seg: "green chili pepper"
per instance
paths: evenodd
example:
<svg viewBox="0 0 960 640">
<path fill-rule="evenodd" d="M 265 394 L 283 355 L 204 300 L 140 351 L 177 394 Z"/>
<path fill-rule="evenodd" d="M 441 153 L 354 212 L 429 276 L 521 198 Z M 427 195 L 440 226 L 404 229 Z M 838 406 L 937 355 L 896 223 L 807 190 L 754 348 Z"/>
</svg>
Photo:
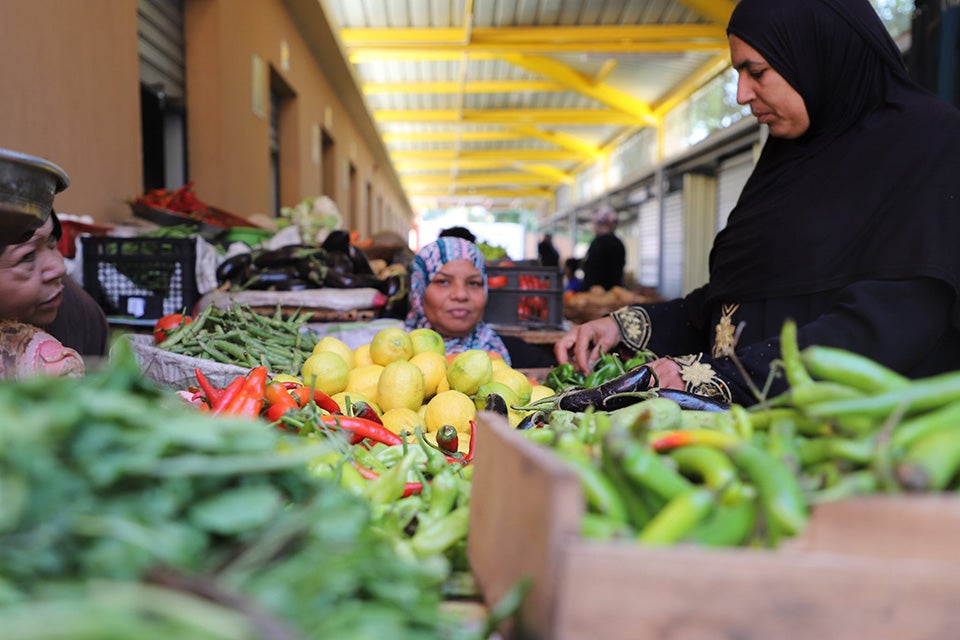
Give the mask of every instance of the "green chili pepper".
<svg viewBox="0 0 960 640">
<path fill-rule="evenodd" d="M 689 491 L 694 486 L 667 461 L 646 445 L 623 435 L 622 432 L 611 432 L 605 440 L 604 444 L 629 480 L 639 486 L 644 488 L 667 500 Z"/>
<path fill-rule="evenodd" d="M 460 481 L 449 467 L 434 476 L 429 484 L 430 490 L 429 503 L 427 507 L 427 515 L 432 519 L 442 518 L 452 511 L 456 505 L 460 492 Z"/>
<path fill-rule="evenodd" d="M 589 512 L 582 515 L 580 534 L 585 538 L 595 540 L 609 540 L 629 537 L 631 534 L 631 529 L 625 522 L 600 514 Z"/>
<path fill-rule="evenodd" d="M 442 553 L 467 536 L 469 521 L 469 506 L 459 506 L 442 518 L 435 520 L 430 520 L 425 526 L 419 527 L 411 539 L 411 547 L 416 554 L 421 557 Z"/>
<path fill-rule="evenodd" d="M 620 495 L 616 490 L 611 482 L 589 458 L 565 450 L 557 449 L 558 456 L 570 465 L 577 475 L 579 479 L 589 507 L 595 511 L 625 523 L 628 519 L 627 512 Z"/>
<path fill-rule="evenodd" d="M 374 504 L 383 504 L 392 502 L 398 499 L 403 495 L 406 488 L 408 475 L 414 467 L 418 458 L 415 448 L 410 448 L 397 464 L 384 472 L 377 478 L 369 482 L 365 493 L 368 500 Z"/>
<path fill-rule="evenodd" d="M 798 343 L 797 326 L 795 320 L 787 318 L 782 326 L 780 338 L 780 344 L 781 356 L 786 377 L 791 388 L 814 382 L 801 359 Z"/>
<path fill-rule="evenodd" d="M 712 492 L 706 488 L 695 488 L 672 498 L 663 509 L 659 511 L 639 533 L 637 539 L 644 544 L 657 545 L 667 545 L 672 544 L 684 538 L 702 521 L 710 514 L 715 504 Z"/>
<path fill-rule="evenodd" d="M 731 506 L 717 505 L 712 514 L 693 528 L 685 539 L 706 546 L 735 546 L 743 544 L 755 529 L 757 509 L 756 502 L 752 501 L 744 501 Z"/>
<path fill-rule="evenodd" d="M 759 492 L 761 502 L 769 520 L 773 522 L 777 530 L 787 535 L 795 535 L 801 532 L 805 526 L 808 518 L 808 508 L 796 477 L 787 467 L 763 450 L 747 442 L 742 442 L 725 448 L 738 468 L 746 474 Z"/>
<path fill-rule="evenodd" d="M 755 500 L 756 490 L 740 481 L 736 468 L 728 456 L 719 450 L 705 445 L 690 445 L 672 450 L 668 455 L 677 465 L 679 472 L 689 478 L 698 478 L 717 495 L 719 504 L 727 506 Z"/>
</svg>

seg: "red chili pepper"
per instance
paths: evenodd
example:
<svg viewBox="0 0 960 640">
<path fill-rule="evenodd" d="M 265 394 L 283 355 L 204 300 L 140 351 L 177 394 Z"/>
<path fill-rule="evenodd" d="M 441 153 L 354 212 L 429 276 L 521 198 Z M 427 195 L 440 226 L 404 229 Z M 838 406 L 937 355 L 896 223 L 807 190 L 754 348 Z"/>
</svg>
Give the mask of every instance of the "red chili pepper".
<svg viewBox="0 0 960 640">
<path fill-rule="evenodd" d="M 221 402 L 213 413 L 253 417 L 259 416 L 263 407 L 266 383 L 268 373 L 266 367 L 259 366 L 253 368 L 245 378 L 241 377 L 242 385 L 236 396 L 230 402 Z"/>
<path fill-rule="evenodd" d="M 292 392 L 297 400 L 300 407 L 304 407 L 312 400 L 319 408 L 331 413 L 342 413 L 340 405 L 328 395 L 320 390 L 314 389 L 311 396 L 311 389 L 305 385 L 292 390 Z"/>
<path fill-rule="evenodd" d="M 218 389 L 211 384 L 199 367 L 194 370 L 200 387 L 208 402 L 211 406 L 215 406 L 223 395 L 224 391 L 223 389 Z"/>
<path fill-rule="evenodd" d="M 370 420 L 378 424 L 383 424 L 381 418 L 371 406 L 367 402 L 361 401 L 355 401 L 352 405 L 353 416 Z"/>
<path fill-rule="evenodd" d="M 374 480 L 379 478 L 379 474 L 375 471 L 361 464 L 355 460 L 351 460 L 352 465 L 356 468 L 361 475 L 368 480 Z M 419 482 L 406 482 L 404 486 L 402 497 L 408 497 L 408 496 L 421 493 L 423 489 L 423 483 Z"/>
<path fill-rule="evenodd" d="M 724 447 L 736 443 L 740 438 L 723 432 L 704 429 L 692 429 L 681 431 L 668 431 L 660 433 L 650 442 L 652 448 L 659 452 L 690 445 L 705 445 L 717 447 Z"/>
<path fill-rule="evenodd" d="M 298 402 L 291 394 L 286 387 L 279 383 L 271 383 L 266 385 L 264 396 L 268 406 L 264 414 L 269 421 L 274 422 L 278 420 L 286 413 L 291 410 L 300 408 Z"/>
<path fill-rule="evenodd" d="M 470 441 L 468 445 L 468 450 L 466 455 L 464 458 L 464 464 L 472 461 L 474 453 L 475 440 L 476 434 L 476 423 L 473 419 L 470 422 Z"/>
<path fill-rule="evenodd" d="M 351 443 L 355 444 L 367 438 L 389 445 L 399 445 L 403 443 L 400 437 L 380 424 L 363 418 L 339 415 L 324 415 L 319 418 L 321 423 L 343 429 L 352 433 Z"/>
<path fill-rule="evenodd" d="M 216 401 L 211 401 L 211 406 L 215 411 L 225 404 L 233 401 L 241 392 L 246 381 L 245 376 L 237 376 L 234 380 L 230 382 L 226 388 L 222 389 L 220 394 Z"/>
</svg>

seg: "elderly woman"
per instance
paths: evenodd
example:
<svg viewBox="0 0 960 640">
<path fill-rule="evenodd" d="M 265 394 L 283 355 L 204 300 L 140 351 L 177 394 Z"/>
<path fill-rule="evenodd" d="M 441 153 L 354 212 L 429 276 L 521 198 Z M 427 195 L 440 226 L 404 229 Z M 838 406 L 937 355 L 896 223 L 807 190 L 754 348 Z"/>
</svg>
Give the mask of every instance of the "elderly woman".
<svg viewBox="0 0 960 640">
<path fill-rule="evenodd" d="M 724 230 L 716 236 L 710 257 L 710 282 L 679 300 L 627 307 L 570 331 L 555 347 L 558 359 L 587 367 L 601 349 L 609 350 L 619 343 L 661 355 L 652 365 L 662 387 L 677 388 L 747 404 L 756 402 L 749 383 L 761 388 L 771 375 L 771 363 L 781 357 L 779 335 L 787 318 L 796 321 L 800 348 L 817 343 L 857 352 L 914 379 L 960 368 L 960 253 L 955 249 L 960 230 L 960 111 L 917 86 L 908 76 L 900 52 L 868 0 L 741 0 L 734 10 L 727 29 L 733 69 L 739 73 L 737 97 L 769 131 L 769 137 Z M 769 394 L 784 390 L 787 381 L 775 377 Z"/>
<path fill-rule="evenodd" d="M 432 328 L 443 336 L 448 354 L 461 352 L 470 349 L 479 349 L 500 354 L 507 363 L 515 367 L 550 367 L 555 361 L 535 347 L 515 338 L 502 338 L 483 319 L 487 298 L 485 259 L 475 244 L 459 237 L 441 237 L 420 250 L 412 262 L 409 298 L 410 310 L 404 323 L 407 330 L 425 327 Z"/>
</svg>

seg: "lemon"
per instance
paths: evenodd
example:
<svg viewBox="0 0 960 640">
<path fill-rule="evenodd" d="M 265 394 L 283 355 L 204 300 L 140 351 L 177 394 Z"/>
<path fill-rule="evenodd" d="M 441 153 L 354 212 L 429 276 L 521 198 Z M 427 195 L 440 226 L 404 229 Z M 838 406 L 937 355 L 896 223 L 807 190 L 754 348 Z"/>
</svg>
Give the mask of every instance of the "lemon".
<svg viewBox="0 0 960 640">
<path fill-rule="evenodd" d="M 407 441 L 411 442 L 416 438 L 415 431 L 417 427 L 425 430 L 425 424 L 423 419 L 418 412 L 405 407 L 397 407 L 389 410 L 382 414 L 381 420 L 386 428 L 399 436 L 404 431 L 408 432 Z"/>
<path fill-rule="evenodd" d="M 509 368 L 511 366 L 507 364 L 506 361 L 501 358 L 491 358 L 491 366 L 493 371 L 496 372 L 497 370 Z"/>
<path fill-rule="evenodd" d="M 450 390 L 449 380 L 445 374 L 440 380 L 437 387 L 436 393 L 440 393 L 446 391 Z"/>
<path fill-rule="evenodd" d="M 288 382 L 302 385 L 303 381 L 300 377 L 289 374 L 280 373 L 275 375 L 271 377 L 271 382 L 283 383 Z"/>
<path fill-rule="evenodd" d="M 347 386 L 348 376 L 350 370 L 343 358 L 335 353 L 327 351 L 321 351 L 310 356 L 304 361 L 301 371 L 301 375 L 305 385 L 312 386 L 328 395 L 332 395 L 341 391 Z"/>
<path fill-rule="evenodd" d="M 372 359 L 370 356 L 370 344 L 368 343 L 359 346 L 354 349 L 354 367 L 358 367 L 369 364 L 374 364 Z"/>
<path fill-rule="evenodd" d="M 370 344 L 370 355 L 373 363 L 385 366 L 399 359 L 409 360 L 414 355 L 412 339 L 408 333 L 399 327 L 389 327 L 377 332 Z"/>
<path fill-rule="evenodd" d="M 437 392 L 437 388 L 442 379 L 446 378 L 447 363 L 445 357 L 439 353 L 428 351 L 423 351 L 415 355 L 410 359 L 410 363 L 418 367 L 423 375 L 424 379 L 424 399 L 432 398 Z"/>
<path fill-rule="evenodd" d="M 532 384 L 525 374 L 515 369 L 507 367 L 508 368 L 498 368 L 492 372 L 492 381 L 502 383 L 514 390 L 517 396 L 518 402 L 515 404 L 525 405 L 530 402 L 532 391 Z"/>
<path fill-rule="evenodd" d="M 447 370 L 447 377 L 451 389 L 469 395 L 475 394 L 480 386 L 492 380 L 492 371 L 491 358 L 487 352 L 479 349 L 471 349 L 457 354 L 449 364 Z"/>
<path fill-rule="evenodd" d="M 376 364 L 365 365 L 359 366 L 349 371 L 346 386 L 344 390 L 349 393 L 359 392 L 371 400 L 379 405 L 378 385 L 379 379 L 384 367 Z"/>
<path fill-rule="evenodd" d="M 491 392 L 501 396 L 509 409 L 513 405 L 520 405 L 519 399 L 516 393 L 512 388 L 501 382 L 493 381 L 480 386 L 477 392 L 474 396 L 474 402 L 478 411 L 484 410 L 487 397 Z"/>
<path fill-rule="evenodd" d="M 354 368 L 355 364 L 355 359 L 353 351 L 345 342 L 333 336 L 323 336 L 316 344 L 312 352 L 317 353 L 323 351 L 327 351 L 335 353 L 341 357 L 350 369 Z"/>
<path fill-rule="evenodd" d="M 378 390 L 379 405 L 387 412 L 394 408 L 405 407 L 415 411 L 422 405 L 424 397 L 424 379 L 423 375 L 418 367 L 405 359 L 397 359 L 385 366 L 379 378 L 377 391 Z"/>
<path fill-rule="evenodd" d="M 545 398 L 553 396 L 557 393 L 550 387 L 542 384 L 536 384 L 531 387 L 531 392 L 530 403 L 533 403 Z"/>
<path fill-rule="evenodd" d="M 446 349 L 443 337 L 437 331 L 425 327 L 412 330 L 409 334 L 413 347 L 414 355 L 424 352 L 434 352 L 441 355 L 446 355 Z"/>
<path fill-rule="evenodd" d="M 460 434 L 470 434 L 470 421 L 474 420 L 477 412 L 473 400 L 467 395 L 457 390 L 450 390 L 438 394 L 427 403 L 424 417 L 427 431 L 433 433 L 437 431 L 445 424 L 449 424 L 455 427 Z"/>
<path fill-rule="evenodd" d="M 366 402 L 378 415 L 382 415 L 383 411 L 374 401 L 362 393 L 354 391 L 354 392 L 343 391 L 331 396 L 333 400 L 337 403 L 345 414 L 349 413 L 350 408 L 347 403 L 348 399 L 351 406 L 355 402 L 361 401 Z"/>
</svg>

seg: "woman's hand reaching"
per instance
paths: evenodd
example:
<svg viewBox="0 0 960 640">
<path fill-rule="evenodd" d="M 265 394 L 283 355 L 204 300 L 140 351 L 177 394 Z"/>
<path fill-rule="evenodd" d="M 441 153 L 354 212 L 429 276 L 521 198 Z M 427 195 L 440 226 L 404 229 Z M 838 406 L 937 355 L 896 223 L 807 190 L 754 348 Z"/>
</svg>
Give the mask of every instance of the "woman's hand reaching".
<svg viewBox="0 0 960 640">
<path fill-rule="evenodd" d="M 621 340 L 618 324 L 610 317 L 603 317 L 580 325 L 566 333 L 556 344 L 554 349 L 557 360 L 560 364 L 571 362 L 584 374 L 589 373 L 594 363 L 600 358 L 601 351 L 608 354 Z"/>
</svg>

